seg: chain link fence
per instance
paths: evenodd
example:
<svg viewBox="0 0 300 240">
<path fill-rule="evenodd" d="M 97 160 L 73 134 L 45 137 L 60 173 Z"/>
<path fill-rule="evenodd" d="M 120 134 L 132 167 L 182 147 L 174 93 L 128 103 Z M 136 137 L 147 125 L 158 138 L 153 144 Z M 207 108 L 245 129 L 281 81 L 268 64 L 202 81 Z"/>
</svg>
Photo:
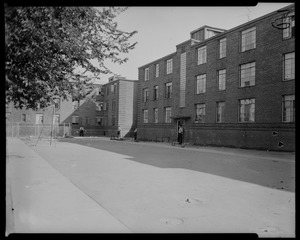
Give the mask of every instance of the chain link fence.
<svg viewBox="0 0 300 240">
<path fill-rule="evenodd" d="M 48 139 L 52 137 L 53 138 L 71 136 L 71 128 L 70 124 L 61 124 L 59 125 L 43 124 L 27 123 L 13 122 L 6 122 L 6 136 L 9 137 L 25 137 L 42 138 L 46 138 Z"/>
</svg>

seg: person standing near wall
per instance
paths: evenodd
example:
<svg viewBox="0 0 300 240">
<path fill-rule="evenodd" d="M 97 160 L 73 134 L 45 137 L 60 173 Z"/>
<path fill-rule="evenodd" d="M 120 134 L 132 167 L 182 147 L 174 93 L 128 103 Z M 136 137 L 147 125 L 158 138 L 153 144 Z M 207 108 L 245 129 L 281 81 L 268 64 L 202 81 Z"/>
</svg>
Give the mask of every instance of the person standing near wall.
<svg viewBox="0 0 300 240">
<path fill-rule="evenodd" d="M 118 127 L 117 132 L 117 136 L 120 140 L 121 136 L 121 128 L 119 124 Z"/>
<path fill-rule="evenodd" d="M 183 132 L 183 126 L 181 125 L 179 125 L 178 134 L 178 141 L 180 145 L 182 145 L 183 139 L 183 134 L 184 130 Z"/>
<path fill-rule="evenodd" d="M 134 133 L 134 141 L 137 141 L 137 128 L 135 128 Z"/>
<path fill-rule="evenodd" d="M 84 136 L 84 129 L 82 125 L 79 130 L 79 136 Z"/>
</svg>

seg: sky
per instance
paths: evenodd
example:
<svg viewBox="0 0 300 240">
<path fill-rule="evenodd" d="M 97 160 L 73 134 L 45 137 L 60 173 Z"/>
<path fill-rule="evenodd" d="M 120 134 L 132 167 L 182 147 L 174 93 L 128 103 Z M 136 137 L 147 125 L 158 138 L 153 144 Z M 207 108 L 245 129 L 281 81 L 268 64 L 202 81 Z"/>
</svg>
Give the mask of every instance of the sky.
<svg viewBox="0 0 300 240">
<path fill-rule="evenodd" d="M 293 3 L 259 3 L 253 7 L 237 7 L 183 7 L 130 7 L 125 11 L 119 14 L 115 19 L 118 24 L 118 29 L 130 32 L 135 30 L 139 32 L 130 39 L 130 43 L 138 42 L 134 50 L 132 50 L 126 55 L 129 59 L 125 64 L 115 64 L 107 61 L 106 66 L 115 73 L 131 80 L 138 80 L 138 69 L 139 67 L 163 57 L 176 51 L 176 46 L 190 38 L 190 32 L 204 25 L 228 30 L 264 15 L 289 5 Z M 112 76 L 101 74 L 99 79 L 94 83 L 104 84 L 108 82 L 108 78 Z"/>
</svg>

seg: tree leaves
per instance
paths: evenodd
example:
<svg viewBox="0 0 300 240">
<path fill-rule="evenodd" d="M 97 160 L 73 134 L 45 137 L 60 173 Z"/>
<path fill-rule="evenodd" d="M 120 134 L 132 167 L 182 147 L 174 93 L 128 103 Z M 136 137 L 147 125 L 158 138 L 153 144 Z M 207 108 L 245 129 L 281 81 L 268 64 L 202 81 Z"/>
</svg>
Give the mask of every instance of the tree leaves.
<svg viewBox="0 0 300 240">
<path fill-rule="evenodd" d="M 5 6 L 5 42 L 6 102 L 14 102 L 16 108 L 23 107 L 35 109 L 39 106 L 46 107 L 50 105 L 53 99 L 58 97 L 65 99 L 70 96 L 82 99 L 92 86 L 91 78 L 102 74 L 112 73 L 104 64 L 105 60 L 109 59 L 114 62 L 121 64 L 127 61 L 127 57 L 121 58 L 121 53 L 127 53 L 135 47 L 136 43 L 129 43 L 130 38 L 137 32 L 125 32 L 117 29 L 117 23 L 112 20 L 127 8 L 106 8 L 100 11 L 90 7 L 11 7 Z M 84 69 L 84 75 L 75 74 L 77 67 Z M 98 59 L 98 67 L 91 63 L 93 59 Z M 88 72 L 91 77 L 86 77 Z"/>
</svg>

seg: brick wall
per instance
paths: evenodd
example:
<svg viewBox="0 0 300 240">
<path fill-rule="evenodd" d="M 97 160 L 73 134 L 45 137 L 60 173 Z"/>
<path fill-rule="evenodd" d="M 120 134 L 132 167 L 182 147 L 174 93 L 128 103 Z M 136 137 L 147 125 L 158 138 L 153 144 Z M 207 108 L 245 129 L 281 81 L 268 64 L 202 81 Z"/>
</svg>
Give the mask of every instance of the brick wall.
<svg viewBox="0 0 300 240">
<path fill-rule="evenodd" d="M 169 124 L 164 124 L 164 107 L 171 106 L 173 116 L 191 117 L 186 119 L 186 133 L 185 140 L 192 144 L 227 146 L 247 148 L 295 151 L 295 123 L 282 123 L 282 96 L 288 94 L 295 94 L 295 80 L 283 81 L 283 55 L 295 50 L 295 38 L 283 40 L 282 31 L 273 28 L 271 24 L 281 13 L 267 15 L 240 26 L 195 45 L 191 46 L 189 40 L 177 46 L 177 51 L 172 54 L 139 68 L 138 117 L 138 126 L 139 138 L 147 140 L 162 140 L 171 139 L 172 132 L 164 129 L 176 129 L 176 118 Z M 239 105 L 239 99 L 255 98 L 255 123 L 238 123 Z M 240 88 L 239 65 L 255 61 L 256 65 L 255 72 L 255 86 Z M 186 108 L 179 108 L 180 54 L 186 50 L 187 58 L 186 81 Z M 240 52 L 241 31 L 256 26 L 256 48 L 245 52 Z M 196 103 L 206 103 L 206 116 L 205 123 L 195 123 L 195 107 Z M 195 80 L 197 75 L 206 73 L 206 92 L 202 94 L 195 94 Z M 217 101 L 225 101 L 225 123 L 216 123 L 216 105 Z M 226 91 L 219 91 L 217 85 L 217 71 L 226 68 Z M 197 48 L 206 45 L 207 49 L 207 60 L 205 64 L 197 65 Z M 219 41 L 225 36 L 227 40 L 227 56 L 222 59 L 218 59 Z M 164 99 L 164 83 L 172 81 L 173 92 L 172 99 Z M 165 61 L 171 57 L 173 58 L 173 73 L 166 76 Z M 145 88 L 149 88 L 150 100 L 144 104 L 141 91 Z M 153 123 L 153 110 L 156 106 L 159 110 L 159 124 Z M 153 89 L 154 85 L 159 85 L 159 97 L 158 101 L 153 101 Z M 149 123 L 143 124 L 142 109 L 148 109 Z M 150 68 L 150 77 L 149 81 L 144 81 L 144 68 Z M 155 71 L 154 67 L 158 62 L 160 66 L 160 78 L 155 78 Z M 273 136 L 273 132 L 278 133 Z"/>
</svg>

